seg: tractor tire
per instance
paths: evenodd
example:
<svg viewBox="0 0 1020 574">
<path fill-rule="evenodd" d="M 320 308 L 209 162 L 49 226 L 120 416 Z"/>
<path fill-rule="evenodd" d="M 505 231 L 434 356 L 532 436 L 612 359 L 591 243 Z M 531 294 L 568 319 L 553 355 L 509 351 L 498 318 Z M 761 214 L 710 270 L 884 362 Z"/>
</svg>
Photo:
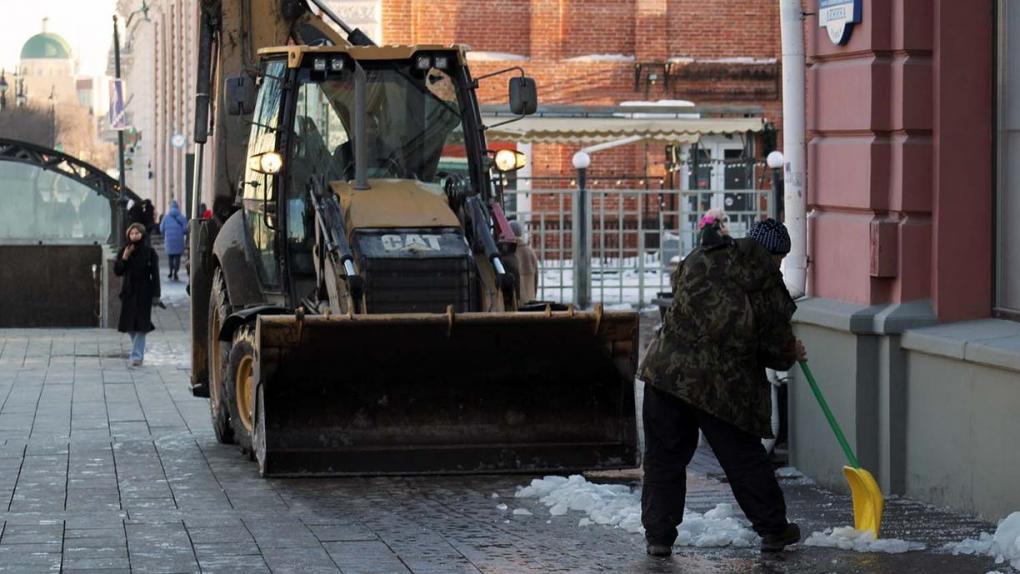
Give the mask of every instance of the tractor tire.
<svg viewBox="0 0 1020 574">
<path fill-rule="evenodd" d="M 252 450 L 252 437 L 254 426 L 255 394 L 255 331 L 252 325 L 248 324 L 240 327 L 235 333 L 228 360 L 225 395 L 235 442 L 240 446 L 242 453 L 254 458 Z"/>
<path fill-rule="evenodd" d="M 225 399 L 225 388 L 224 384 L 231 343 L 219 340 L 219 330 L 231 312 L 231 306 L 221 268 L 215 268 L 209 303 L 209 326 L 207 340 L 209 383 L 209 402 L 211 422 L 217 441 L 223 444 L 234 444 L 234 435 L 230 420 L 230 414 Z"/>
</svg>

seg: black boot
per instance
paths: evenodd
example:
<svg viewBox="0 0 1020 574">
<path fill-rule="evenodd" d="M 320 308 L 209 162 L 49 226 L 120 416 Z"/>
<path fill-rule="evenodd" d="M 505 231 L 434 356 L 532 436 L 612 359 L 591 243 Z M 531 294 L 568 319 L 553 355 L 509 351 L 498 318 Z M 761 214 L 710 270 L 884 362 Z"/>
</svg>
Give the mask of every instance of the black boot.
<svg viewBox="0 0 1020 574">
<path fill-rule="evenodd" d="M 779 552 L 785 549 L 786 546 L 798 543 L 801 537 L 799 526 L 795 523 L 788 523 L 785 529 L 777 533 L 765 535 L 762 539 L 761 546 L 761 551 L 769 553 L 774 552 Z"/>
<path fill-rule="evenodd" d="M 649 543 L 646 547 L 646 551 L 648 555 L 655 557 L 663 558 L 671 556 L 672 552 L 672 547 L 668 545 L 662 545 Z"/>
</svg>

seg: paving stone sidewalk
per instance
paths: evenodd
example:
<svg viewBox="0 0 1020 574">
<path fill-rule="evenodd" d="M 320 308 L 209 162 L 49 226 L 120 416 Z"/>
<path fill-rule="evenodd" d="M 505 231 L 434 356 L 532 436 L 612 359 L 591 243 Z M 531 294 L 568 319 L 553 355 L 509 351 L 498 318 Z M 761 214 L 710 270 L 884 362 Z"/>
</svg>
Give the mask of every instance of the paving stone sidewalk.
<svg viewBox="0 0 1020 574">
<path fill-rule="evenodd" d="M 144 367 L 127 367 L 128 338 L 110 330 L 0 330 L 0 572 L 256 572 L 345 573 L 694 572 L 721 573 L 766 572 L 909 572 L 983 573 L 994 569 L 990 558 L 955 557 L 930 551 L 893 556 L 800 547 L 775 559 L 764 559 L 752 549 L 681 549 L 668 561 L 646 558 L 641 536 L 602 526 L 578 527 L 579 513 L 553 517 L 537 500 L 512 498 L 531 476 L 412 477 L 264 480 L 235 447 L 217 444 L 209 424 L 207 400 L 192 397 L 188 390 L 187 297 L 181 282 L 163 287 L 168 309 L 156 312 L 158 330 L 151 334 Z M 888 502 L 885 535 L 925 542 L 930 549 L 993 529 L 992 525 L 896 498 Z M 783 480 L 791 515 L 807 533 L 850 522 L 849 499 L 796 480 Z M 692 468 L 688 507 L 702 512 L 733 498 L 710 452 L 702 451 Z M 640 476 L 634 472 L 595 478 L 638 485 Z M 522 517 L 496 508 L 501 501 L 533 512 Z"/>
</svg>

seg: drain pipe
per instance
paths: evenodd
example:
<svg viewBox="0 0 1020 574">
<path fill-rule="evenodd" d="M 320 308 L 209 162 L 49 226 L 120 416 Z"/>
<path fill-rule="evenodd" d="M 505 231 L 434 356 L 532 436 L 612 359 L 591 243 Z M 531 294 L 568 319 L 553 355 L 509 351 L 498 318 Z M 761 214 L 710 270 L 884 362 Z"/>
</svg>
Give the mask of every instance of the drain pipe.
<svg viewBox="0 0 1020 574">
<path fill-rule="evenodd" d="M 784 279 L 791 294 L 796 299 L 806 294 L 807 267 L 806 184 L 805 89 L 805 58 L 803 24 L 801 0 L 780 0 L 782 54 L 784 166 L 784 194 L 785 222 L 791 237 L 791 250 L 783 264 Z"/>
</svg>

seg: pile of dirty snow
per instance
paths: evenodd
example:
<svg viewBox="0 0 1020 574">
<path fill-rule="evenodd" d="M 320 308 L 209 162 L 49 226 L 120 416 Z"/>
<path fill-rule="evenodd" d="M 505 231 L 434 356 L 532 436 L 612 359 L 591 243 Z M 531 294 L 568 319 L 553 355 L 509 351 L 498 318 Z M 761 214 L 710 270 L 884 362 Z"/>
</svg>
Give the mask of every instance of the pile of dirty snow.
<svg viewBox="0 0 1020 574">
<path fill-rule="evenodd" d="M 846 526 L 813 533 L 802 543 L 807 546 L 811 546 L 835 548 L 860 552 L 877 552 L 893 554 L 924 550 L 926 546 L 922 543 L 889 538 L 878 539 L 869 531 L 860 531 L 850 526 Z"/>
<path fill-rule="evenodd" d="M 942 549 L 953 554 L 980 555 L 994 556 L 997 565 L 1007 562 L 1015 569 L 1020 570 L 1020 512 L 1013 512 L 1000 522 L 994 534 L 982 533 L 978 539 L 966 539 L 961 542 L 946 544 Z"/>
<path fill-rule="evenodd" d="M 640 489 L 633 489 L 625 485 L 599 484 L 588 482 L 583 476 L 573 475 L 568 478 L 557 476 L 548 476 L 542 479 L 534 479 L 529 486 L 518 489 L 515 496 L 519 498 L 537 498 L 548 507 L 552 516 L 563 516 L 569 511 L 583 511 L 586 516 L 579 521 L 579 527 L 594 524 L 613 526 L 634 533 L 644 533 L 641 523 Z M 758 544 L 758 536 L 744 525 L 730 504 L 719 504 L 713 509 L 703 514 L 685 510 L 676 545 L 684 546 L 713 547 L 732 546 L 752 546 Z"/>
</svg>

